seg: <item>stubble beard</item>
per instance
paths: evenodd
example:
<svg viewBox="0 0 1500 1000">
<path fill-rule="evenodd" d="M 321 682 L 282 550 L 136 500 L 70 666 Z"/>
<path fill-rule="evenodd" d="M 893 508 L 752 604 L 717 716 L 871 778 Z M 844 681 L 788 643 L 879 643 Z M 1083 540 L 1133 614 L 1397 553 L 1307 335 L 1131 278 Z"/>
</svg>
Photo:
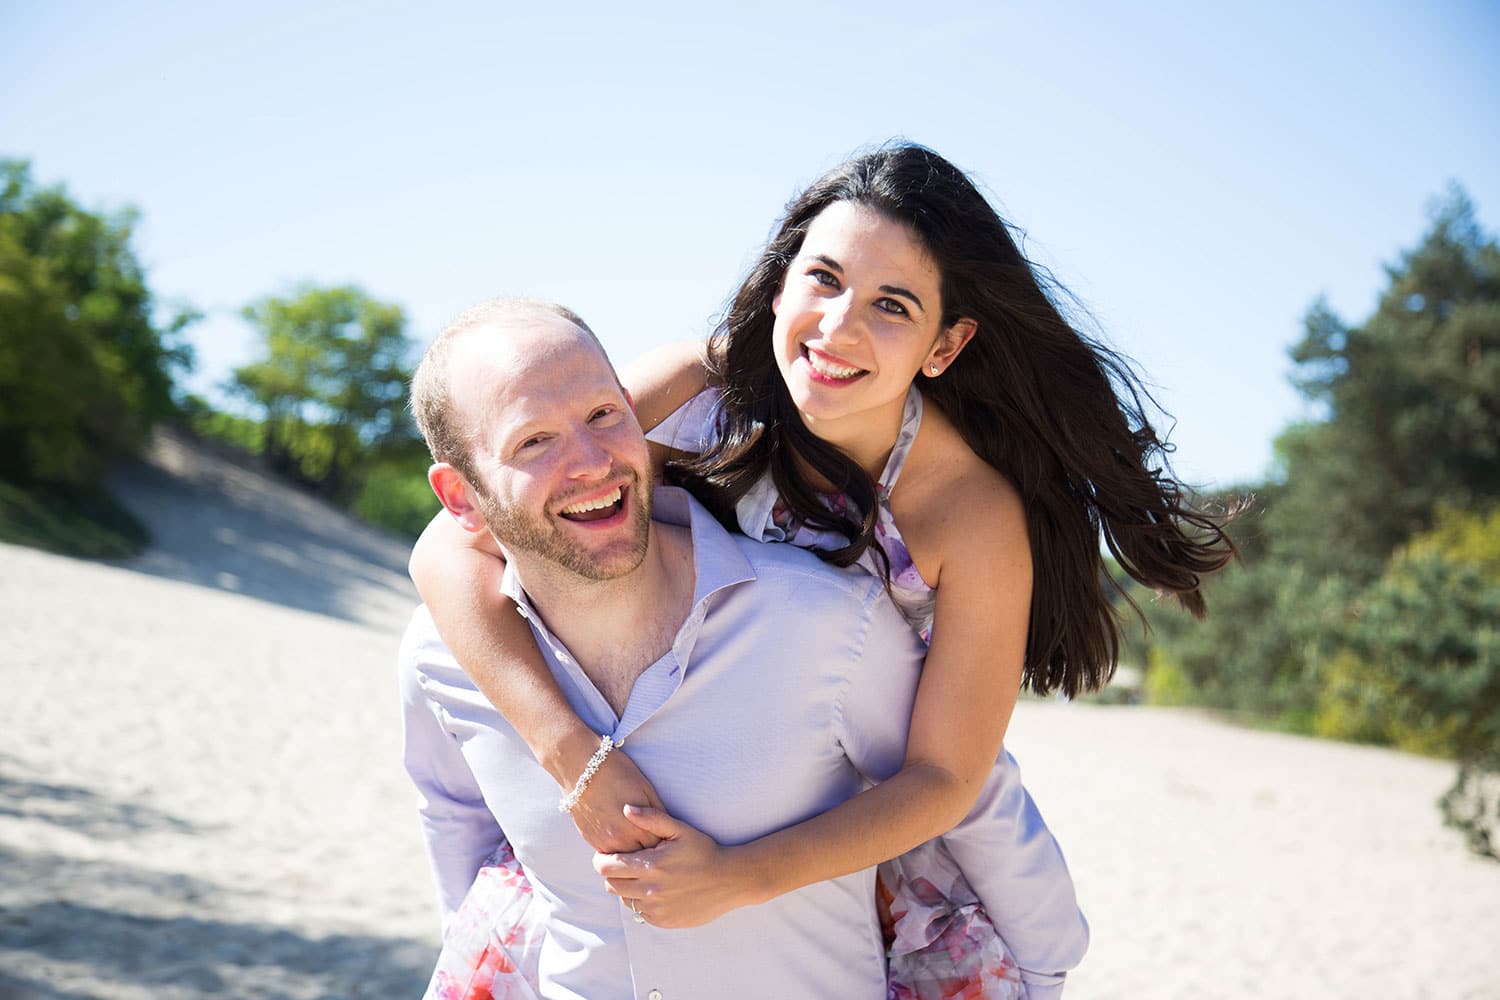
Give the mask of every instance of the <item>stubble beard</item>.
<svg viewBox="0 0 1500 1000">
<path fill-rule="evenodd" d="M 647 553 L 651 515 L 651 494 L 639 489 L 639 476 L 632 472 L 626 497 L 639 498 L 633 503 L 632 532 L 629 547 L 617 554 L 611 552 L 601 557 L 584 549 L 566 537 L 550 516 L 536 517 L 516 506 L 498 502 L 486 491 L 476 491 L 477 504 L 491 532 L 507 551 L 535 556 L 589 581 L 600 582 L 617 579 L 632 572 L 642 564 Z"/>
</svg>

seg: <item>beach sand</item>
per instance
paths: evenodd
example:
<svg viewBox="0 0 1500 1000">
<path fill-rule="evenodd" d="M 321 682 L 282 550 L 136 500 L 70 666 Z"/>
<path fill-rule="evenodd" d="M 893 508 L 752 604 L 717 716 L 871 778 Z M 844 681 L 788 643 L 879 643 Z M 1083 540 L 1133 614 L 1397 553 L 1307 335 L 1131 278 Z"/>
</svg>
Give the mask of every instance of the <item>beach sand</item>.
<svg viewBox="0 0 1500 1000">
<path fill-rule="evenodd" d="M 414 796 L 401 769 L 393 656 L 415 596 L 404 575 L 405 545 L 235 464 L 165 436 L 148 465 L 121 470 L 114 478 L 122 499 L 149 523 L 157 541 L 144 557 L 120 567 L 0 545 L 0 999 L 419 997 L 436 951 L 437 910 L 414 819 Z M 1188 711 L 1023 702 L 1008 741 L 1068 858 L 1094 932 L 1091 951 L 1066 990 L 1069 998 L 1500 998 L 1500 866 L 1467 856 L 1456 833 L 1443 829 L 1433 802 L 1451 780 L 1453 765 L 1399 753 L 1239 729 Z"/>
</svg>

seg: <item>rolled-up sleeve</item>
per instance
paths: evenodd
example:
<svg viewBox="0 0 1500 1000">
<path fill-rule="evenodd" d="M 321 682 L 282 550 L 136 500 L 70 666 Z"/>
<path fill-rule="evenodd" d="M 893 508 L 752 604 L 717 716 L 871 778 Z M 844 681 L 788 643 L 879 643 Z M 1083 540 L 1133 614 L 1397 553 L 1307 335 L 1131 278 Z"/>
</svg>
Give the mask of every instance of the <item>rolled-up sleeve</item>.
<svg viewBox="0 0 1500 1000">
<path fill-rule="evenodd" d="M 1079 965 L 1089 944 L 1089 927 L 1078 905 L 1073 882 L 1062 852 L 1022 782 L 1019 767 L 1007 751 L 1002 750 L 971 812 L 942 840 L 965 874 L 1020 967 L 1031 998 L 1052 997 L 1061 992 L 1063 973 Z"/>
<path fill-rule="evenodd" d="M 500 827 L 489 808 L 456 738 L 444 721 L 444 713 L 427 690 L 429 669 L 437 660 L 451 662 L 451 654 L 442 646 L 423 610 L 419 609 L 404 637 L 398 657 L 398 674 L 403 716 L 403 763 L 418 792 L 418 814 L 426 851 L 436 881 L 444 927 L 465 896 L 482 864 L 504 838 Z"/>
</svg>

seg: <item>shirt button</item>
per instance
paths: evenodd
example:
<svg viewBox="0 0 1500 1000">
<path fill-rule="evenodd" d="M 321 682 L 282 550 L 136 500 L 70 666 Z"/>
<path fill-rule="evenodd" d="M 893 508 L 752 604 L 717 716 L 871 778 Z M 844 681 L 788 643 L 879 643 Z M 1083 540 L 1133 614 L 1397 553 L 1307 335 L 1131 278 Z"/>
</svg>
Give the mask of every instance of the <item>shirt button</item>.
<svg viewBox="0 0 1500 1000">
<path fill-rule="evenodd" d="M 652 989 L 648 994 L 647 1000 L 663 1000 L 663 993 L 658 989 Z"/>
</svg>

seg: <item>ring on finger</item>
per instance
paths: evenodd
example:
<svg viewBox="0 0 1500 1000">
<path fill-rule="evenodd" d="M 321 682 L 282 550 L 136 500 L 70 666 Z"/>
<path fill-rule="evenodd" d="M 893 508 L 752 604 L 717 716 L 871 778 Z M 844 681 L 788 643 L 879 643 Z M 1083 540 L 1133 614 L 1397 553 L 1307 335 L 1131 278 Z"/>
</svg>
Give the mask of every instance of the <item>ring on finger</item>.
<svg viewBox="0 0 1500 1000">
<path fill-rule="evenodd" d="M 634 920 L 638 923 L 644 923 L 645 919 L 638 909 L 637 906 L 637 900 L 632 898 L 633 899 L 628 900 L 630 907 L 634 914 Z"/>
</svg>

